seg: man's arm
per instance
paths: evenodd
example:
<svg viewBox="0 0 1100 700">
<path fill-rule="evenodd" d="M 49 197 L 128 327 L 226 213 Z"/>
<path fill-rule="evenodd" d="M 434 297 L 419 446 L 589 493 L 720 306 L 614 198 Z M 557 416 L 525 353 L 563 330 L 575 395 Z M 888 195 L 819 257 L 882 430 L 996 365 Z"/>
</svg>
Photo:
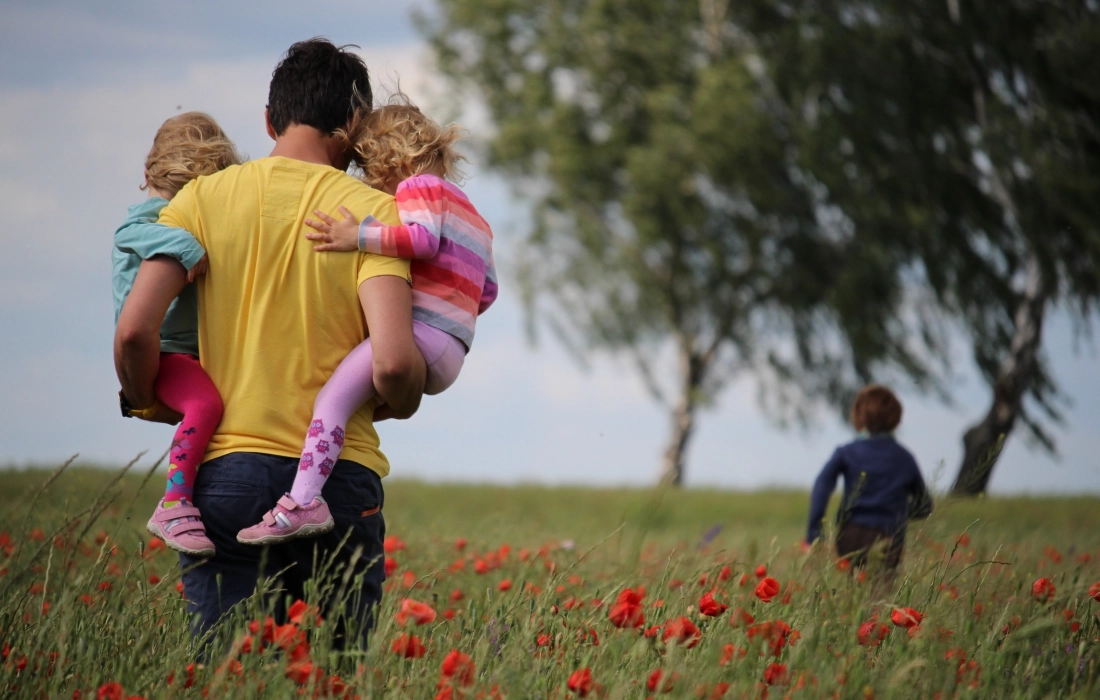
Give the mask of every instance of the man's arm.
<svg viewBox="0 0 1100 700">
<path fill-rule="evenodd" d="M 410 418 L 419 407 L 424 387 L 426 369 L 423 358 L 413 339 L 412 322 L 411 288 L 403 277 L 383 275 L 367 279 L 359 287 L 359 295 L 372 342 L 374 385 L 380 397 L 389 407 L 390 414 L 396 418 Z"/>
<path fill-rule="evenodd" d="M 114 344 L 116 371 L 124 394 L 133 408 L 140 409 L 152 406 L 155 400 L 154 383 L 159 367 L 160 341 L 160 328 L 169 307 L 185 285 L 187 272 L 176 259 L 164 256 L 155 256 L 141 264 L 131 291 L 122 309 L 116 329 Z"/>
</svg>

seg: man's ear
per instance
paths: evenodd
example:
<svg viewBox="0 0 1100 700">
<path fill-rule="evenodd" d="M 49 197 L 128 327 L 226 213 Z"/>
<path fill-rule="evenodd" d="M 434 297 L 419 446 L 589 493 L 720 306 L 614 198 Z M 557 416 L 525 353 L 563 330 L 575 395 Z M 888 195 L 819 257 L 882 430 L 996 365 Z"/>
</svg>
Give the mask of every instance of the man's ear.
<svg viewBox="0 0 1100 700">
<path fill-rule="evenodd" d="M 267 133 L 272 140 L 277 140 L 277 134 L 274 128 L 271 123 L 269 113 L 269 109 L 265 108 L 264 115 L 265 126 Z"/>
</svg>

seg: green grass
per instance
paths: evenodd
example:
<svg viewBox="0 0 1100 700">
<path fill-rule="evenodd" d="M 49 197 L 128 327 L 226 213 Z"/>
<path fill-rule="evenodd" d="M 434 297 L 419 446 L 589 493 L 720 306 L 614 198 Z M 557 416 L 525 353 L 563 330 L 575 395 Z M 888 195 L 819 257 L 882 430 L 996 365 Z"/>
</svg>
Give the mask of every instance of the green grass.
<svg viewBox="0 0 1100 700">
<path fill-rule="evenodd" d="M 311 662 L 345 685 L 289 678 L 290 653 L 273 646 L 241 652 L 250 620 L 263 621 L 270 599 L 259 595 L 221 628 L 200 664 L 180 595 L 174 555 L 149 548 L 144 524 L 163 487 L 162 473 L 123 476 L 105 470 L 70 468 L 43 490 L 48 470 L 0 473 L 0 636 L 4 644 L 0 689 L 4 697 L 94 697 L 105 683 L 118 682 L 132 697 L 274 697 L 331 693 L 366 698 L 433 698 L 439 691 L 441 663 L 452 649 L 470 655 L 477 671 L 474 684 L 453 694 L 463 697 L 547 698 L 578 697 L 567 685 L 573 672 L 590 668 L 593 685 L 588 697 L 641 698 L 657 695 L 645 686 L 654 670 L 676 678 L 667 697 L 711 697 L 719 683 L 730 684 L 723 697 L 995 697 L 1095 697 L 1100 689 L 1098 604 L 1087 592 L 1100 578 L 1096 498 L 1013 498 L 939 503 L 933 517 L 912 527 L 901 574 L 893 586 L 843 573 L 825 549 L 799 550 L 809 498 L 802 492 L 738 492 L 474 486 L 386 480 L 388 533 L 402 541 L 371 647 L 363 652 L 331 652 L 332 619 L 316 627 L 305 622 Z M 607 612 L 623 588 L 644 586 L 645 630 L 684 615 L 701 630 L 694 648 L 613 626 Z M 781 620 L 797 631 L 795 643 L 772 649 L 754 629 L 730 623 L 736 606 L 763 622 Z M 420 627 L 399 626 L 393 615 L 406 597 L 429 604 L 439 617 Z M 890 623 L 891 610 L 913 606 L 927 616 L 914 637 Z M 856 630 L 875 615 L 891 629 L 880 646 L 860 646 Z M 400 633 L 415 634 L 427 648 L 423 658 L 403 659 L 390 649 Z M 753 594 L 759 564 L 782 585 L 779 596 L 765 604 Z M 713 618 L 699 613 L 700 597 L 710 590 L 731 609 Z M 1057 589 L 1050 601 L 1035 600 L 1031 584 L 1047 576 Z M 786 680 L 767 687 L 763 682 L 772 663 L 786 666 Z M 321 582 L 307 602 L 323 601 L 333 590 Z M 194 687 L 184 688 L 190 664 Z"/>
</svg>

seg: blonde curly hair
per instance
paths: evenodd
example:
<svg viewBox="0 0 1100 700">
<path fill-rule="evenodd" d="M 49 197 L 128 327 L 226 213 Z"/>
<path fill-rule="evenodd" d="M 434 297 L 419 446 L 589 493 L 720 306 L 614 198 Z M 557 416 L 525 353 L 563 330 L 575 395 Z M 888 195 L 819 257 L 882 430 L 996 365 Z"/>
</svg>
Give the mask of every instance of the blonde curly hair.
<svg viewBox="0 0 1100 700">
<path fill-rule="evenodd" d="M 166 120 L 158 130 L 151 149 L 145 161 L 145 172 L 146 182 L 141 189 L 151 187 L 171 198 L 186 184 L 199 176 L 212 174 L 233 165 L 242 163 L 242 159 L 233 143 L 213 118 L 202 112 L 187 112 Z"/>
<path fill-rule="evenodd" d="M 399 93 L 389 103 L 367 113 L 357 113 L 346 131 L 337 132 L 349 142 L 353 150 L 353 160 L 363 172 L 362 180 L 377 190 L 425 172 L 435 172 L 445 179 L 458 183 L 463 176 L 457 165 L 465 159 L 453 148 L 463 132 L 455 123 L 441 126 L 425 115 L 403 95 Z"/>
</svg>

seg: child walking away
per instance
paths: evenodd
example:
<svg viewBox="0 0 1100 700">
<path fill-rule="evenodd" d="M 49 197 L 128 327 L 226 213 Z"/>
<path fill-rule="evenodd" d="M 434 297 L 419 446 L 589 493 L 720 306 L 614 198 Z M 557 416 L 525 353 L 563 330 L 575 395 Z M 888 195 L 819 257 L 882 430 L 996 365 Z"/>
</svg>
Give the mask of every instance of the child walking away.
<svg viewBox="0 0 1100 700">
<path fill-rule="evenodd" d="M 837 515 L 838 528 L 836 548 L 839 557 L 848 557 L 854 568 L 866 565 L 868 550 L 879 541 L 885 544 L 884 564 L 891 574 L 900 565 L 908 519 L 928 517 L 932 509 L 932 502 L 913 455 L 894 440 L 893 432 L 901 421 L 902 405 L 892 391 L 880 385 L 869 385 L 861 390 L 855 398 L 851 412 L 852 424 L 861 435 L 859 439 L 837 448 L 817 478 L 812 493 L 806 544 L 811 544 L 821 536 L 821 525 L 829 499 L 839 475 L 844 477 L 844 496 Z"/>
<path fill-rule="evenodd" d="M 427 366 L 425 393 L 433 396 L 445 390 L 455 381 L 473 341 L 476 317 L 488 309 L 497 296 L 497 280 L 492 258 L 492 232 L 461 189 L 447 181 L 456 178 L 458 127 L 441 127 L 403 99 L 401 103 L 382 106 L 348 131 L 367 184 L 395 196 L 401 225 L 387 226 L 370 216 L 360 223 L 342 206 L 340 222 L 321 211 L 314 212 L 322 221 L 305 220 L 320 233 L 308 233 L 307 238 L 320 242 L 316 251 L 358 251 L 412 259 L 413 335 Z M 339 457 L 349 416 L 376 395 L 372 377 L 373 354 L 369 337 L 346 357 L 318 395 L 292 490 L 257 524 L 239 531 L 238 542 L 261 545 L 320 534 L 333 528 L 333 520 L 320 492 Z"/>
<path fill-rule="evenodd" d="M 197 556 L 212 556 L 216 551 L 204 528 L 199 511 L 191 502 L 197 469 L 222 415 L 222 401 L 212 382 L 198 362 L 197 298 L 194 286 L 189 283 L 170 305 L 160 331 L 161 351 L 155 385 L 157 400 L 152 407 L 134 411 L 123 394 L 119 394 L 123 416 L 154 419 L 164 406 L 182 415 L 170 449 L 167 489 L 146 527 L 174 550 Z M 187 230 L 156 224 L 160 212 L 183 186 L 199 176 L 211 174 L 241 162 L 235 147 L 212 117 L 191 111 L 169 119 L 159 129 L 145 163 L 145 185 L 149 195 L 145 201 L 130 208 L 127 219 L 114 235 L 113 280 L 116 325 L 142 262 L 155 256 L 169 256 L 179 261 L 188 272 L 188 283 L 207 270 L 206 251 Z"/>
</svg>

